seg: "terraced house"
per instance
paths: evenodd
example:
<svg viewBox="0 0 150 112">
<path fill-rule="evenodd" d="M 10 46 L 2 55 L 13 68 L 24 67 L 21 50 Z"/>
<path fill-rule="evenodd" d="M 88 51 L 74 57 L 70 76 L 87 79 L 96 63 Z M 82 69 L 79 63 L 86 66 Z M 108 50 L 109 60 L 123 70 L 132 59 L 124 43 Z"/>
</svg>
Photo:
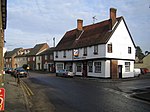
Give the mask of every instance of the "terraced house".
<svg viewBox="0 0 150 112">
<path fill-rule="evenodd" d="M 79 19 L 77 21 L 77 28 L 73 29 L 74 30 L 67 31 L 61 40 L 56 47 L 54 54 L 54 58 L 56 69 L 56 71 L 62 69 L 67 69 L 74 72 L 76 75 L 81 76 L 101 77 L 104 78 L 119 78 L 134 77 L 133 68 L 134 70 L 135 50 L 135 44 L 125 21 L 124 17 L 116 17 L 116 12 L 117 10 L 113 8 L 110 8 L 110 18 L 101 22 L 85 26 L 83 26 L 83 20 Z"/>
<path fill-rule="evenodd" d="M 39 70 L 51 72 L 55 72 L 54 61 L 54 57 L 53 53 L 54 51 L 54 47 L 50 47 L 52 48 L 49 48 L 46 50 L 42 52 L 36 56 L 36 66 L 37 64 L 36 69 Z"/>
<path fill-rule="evenodd" d="M 15 49 L 11 51 L 7 51 L 4 56 L 4 67 L 12 68 L 16 68 L 17 67 L 15 57 L 16 56 L 20 54 L 23 48 L 15 48 Z"/>
<path fill-rule="evenodd" d="M 29 66 L 31 70 L 37 70 L 37 67 L 35 67 L 39 65 L 36 65 L 36 60 L 37 62 L 36 57 L 37 55 L 49 48 L 48 44 L 47 43 L 43 43 L 41 44 L 36 44 L 33 49 L 31 49 L 30 53 L 29 53 L 26 55 L 27 59 L 27 63 Z"/>
<path fill-rule="evenodd" d="M 15 58 L 15 66 L 17 67 L 21 67 L 26 64 L 27 64 L 27 59 L 26 55 L 29 53 L 32 48 L 28 48 L 30 49 L 23 49 L 20 51 L 19 52 L 14 58 Z"/>
</svg>

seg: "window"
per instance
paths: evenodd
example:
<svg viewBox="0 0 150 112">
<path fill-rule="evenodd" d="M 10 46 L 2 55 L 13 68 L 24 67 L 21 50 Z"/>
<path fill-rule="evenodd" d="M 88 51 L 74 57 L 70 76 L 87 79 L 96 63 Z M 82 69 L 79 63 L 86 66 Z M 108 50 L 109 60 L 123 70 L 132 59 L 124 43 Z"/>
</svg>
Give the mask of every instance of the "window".
<svg viewBox="0 0 150 112">
<path fill-rule="evenodd" d="M 56 51 L 56 53 L 55 57 L 58 58 L 58 51 Z"/>
<path fill-rule="evenodd" d="M 83 50 L 83 56 L 87 56 L 87 48 L 86 46 Z"/>
<path fill-rule="evenodd" d="M 128 54 L 131 54 L 131 47 L 128 47 Z"/>
<path fill-rule="evenodd" d="M 38 60 L 40 61 L 40 56 L 38 56 Z"/>
<path fill-rule="evenodd" d="M 66 51 L 64 51 L 63 56 L 65 59 L 66 57 Z"/>
<path fill-rule="evenodd" d="M 47 60 L 47 55 L 45 55 L 45 60 Z"/>
<path fill-rule="evenodd" d="M 35 61 L 35 57 L 33 57 L 33 61 Z"/>
<path fill-rule="evenodd" d="M 57 64 L 57 70 L 63 70 L 63 64 Z"/>
<path fill-rule="evenodd" d="M 50 54 L 50 60 L 53 60 L 53 54 Z"/>
<path fill-rule="evenodd" d="M 125 72 L 130 72 L 130 62 L 125 62 Z"/>
<path fill-rule="evenodd" d="M 95 73 L 101 73 L 101 62 L 95 62 Z"/>
<path fill-rule="evenodd" d="M 70 71 L 71 73 L 72 71 L 72 65 L 70 64 L 66 64 L 66 69 Z"/>
<path fill-rule="evenodd" d="M 87 63 L 89 64 L 88 65 L 89 69 L 88 70 L 89 72 L 93 72 L 93 62 L 91 61 Z"/>
<path fill-rule="evenodd" d="M 28 61 L 30 61 L 30 57 L 28 57 Z"/>
<path fill-rule="evenodd" d="M 95 45 L 94 48 L 94 54 L 98 54 L 98 45 Z"/>
<path fill-rule="evenodd" d="M 77 63 L 76 67 L 77 65 L 77 72 L 81 72 L 82 70 L 81 69 L 82 67 L 81 66 L 82 64 L 81 63 Z"/>
<path fill-rule="evenodd" d="M 112 53 L 112 44 L 108 44 L 107 48 L 107 52 L 110 53 Z"/>
</svg>

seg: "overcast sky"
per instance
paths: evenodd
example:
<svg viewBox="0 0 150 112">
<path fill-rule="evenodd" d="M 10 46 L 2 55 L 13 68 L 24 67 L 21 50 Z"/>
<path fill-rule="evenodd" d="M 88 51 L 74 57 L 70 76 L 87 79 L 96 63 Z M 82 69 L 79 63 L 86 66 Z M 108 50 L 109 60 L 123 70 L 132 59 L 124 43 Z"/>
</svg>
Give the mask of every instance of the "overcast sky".
<svg viewBox="0 0 150 112">
<path fill-rule="evenodd" d="M 49 46 L 53 46 L 53 38 L 55 37 L 56 41 L 56 45 L 64 35 L 66 31 L 76 28 L 77 19 L 83 19 L 83 24 L 86 25 L 92 24 L 93 20 L 92 17 L 95 16 L 97 20 L 94 22 L 99 22 L 104 20 L 109 19 L 109 10 L 111 6 L 117 9 L 117 16 L 122 16 L 124 17 L 131 34 L 136 45 L 141 47 L 143 54 L 146 50 L 150 51 L 150 0 L 7 0 L 7 27 L 5 37 L 6 42 L 5 47 L 9 50 L 20 47 L 27 48 L 32 48 L 37 44 L 45 42 L 49 44 Z"/>
</svg>

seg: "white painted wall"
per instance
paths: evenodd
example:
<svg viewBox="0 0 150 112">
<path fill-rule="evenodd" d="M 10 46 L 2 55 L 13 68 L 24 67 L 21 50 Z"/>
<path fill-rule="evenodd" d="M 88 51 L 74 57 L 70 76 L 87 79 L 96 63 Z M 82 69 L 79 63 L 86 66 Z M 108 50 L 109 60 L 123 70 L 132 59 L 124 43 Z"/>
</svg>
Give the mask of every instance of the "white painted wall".
<svg viewBox="0 0 150 112">
<path fill-rule="evenodd" d="M 39 70 L 38 65 L 39 67 L 38 63 L 40 63 L 40 69 L 42 69 L 42 56 L 36 56 L 36 70 Z M 40 58 L 40 59 L 39 60 L 39 58 Z"/>
<path fill-rule="evenodd" d="M 123 69 L 122 67 L 122 78 L 133 77 L 134 77 L 134 71 L 133 73 L 134 67 L 134 61 L 124 60 L 118 60 L 118 65 L 122 65 Z M 130 72 L 125 72 L 125 62 L 130 62 Z"/>
<path fill-rule="evenodd" d="M 88 47 L 87 48 L 87 56 L 82 55 L 84 54 L 84 48 L 79 48 L 79 58 L 74 59 L 73 56 L 73 50 L 66 50 L 66 58 L 63 57 L 64 53 L 63 55 L 64 51 L 58 51 L 58 58 L 55 57 L 56 56 L 56 52 L 54 52 L 54 59 L 56 61 L 64 61 L 68 60 L 66 61 L 71 60 L 69 61 L 74 60 L 78 60 L 89 59 L 100 58 L 104 58 L 105 56 L 105 51 L 106 49 L 105 44 L 101 44 L 103 45 L 98 45 L 98 53 L 96 56 L 94 53 L 94 46 Z"/>
<path fill-rule="evenodd" d="M 112 43 L 113 51 L 112 53 L 108 53 L 107 50 L 107 45 L 105 46 L 106 48 L 106 57 L 110 58 L 114 58 L 129 59 L 133 59 L 134 61 L 135 57 L 135 48 L 130 37 L 128 32 L 126 28 L 123 20 L 122 20 L 116 30 L 113 34 L 111 38 L 110 39 L 107 44 L 108 44 Z M 131 50 L 131 54 L 128 54 L 128 47 L 131 47 L 132 51 Z"/>
<path fill-rule="evenodd" d="M 15 64 L 17 64 L 17 67 L 21 67 L 25 64 L 27 64 L 27 58 L 25 57 L 16 57 L 15 60 Z"/>
<path fill-rule="evenodd" d="M 79 58 L 75 59 L 73 57 L 73 50 L 66 50 L 66 58 L 62 57 L 65 55 L 63 55 L 64 51 L 58 51 L 58 58 L 55 57 L 56 56 L 56 52 L 54 52 L 54 59 L 56 61 L 65 61 L 82 60 L 91 59 L 104 58 L 108 58 L 123 59 L 123 60 L 118 60 L 118 65 L 122 65 L 123 67 L 123 71 L 122 69 L 123 74 L 123 78 L 129 77 L 133 77 L 134 76 L 133 72 L 134 66 L 134 61 L 130 61 L 130 70 L 132 71 L 128 72 L 125 72 L 125 62 L 129 62 L 128 60 L 134 60 L 135 58 L 135 48 L 133 44 L 131 39 L 124 22 L 122 19 L 121 21 L 115 32 L 113 34 L 109 41 L 105 44 L 98 45 L 98 55 L 96 55 L 92 52 L 94 52 L 94 46 L 88 47 L 87 48 L 87 56 L 85 56 L 83 55 L 84 51 L 83 52 L 84 48 L 80 48 L 79 51 Z M 88 73 L 88 76 L 101 77 L 106 77 L 104 78 L 110 77 L 110 60 L 105 61 L 99 60 L 96 61 L 100 61 L 101 61 L 102 65 L 101 71 L 103 72 L 99 73 L 95 73 L 94 68 L 94 64 L 93 67 L 93 71 L 92 73 Z M 82 72 L 77 72 L 76 71 L 76 62 L 74 62 L 73 65 L 73 72 L 76 72 L 76 74 L 76 75 L 82 75 Z M 109 44 L 112 43 L 112 53 L 108 53 L 107 50 L 107 44 Z M 128 53 L 128 47 L 131 47 L 131 54 Z M 57 69 L 57 63 L 56 65 L 56 71 Z M 93 65 L 94 63 L 95 61 L 93 61 Z M 128 59 L 126 60 L 128 61 L 124 60 L 125 59 Z"/>
</svg>

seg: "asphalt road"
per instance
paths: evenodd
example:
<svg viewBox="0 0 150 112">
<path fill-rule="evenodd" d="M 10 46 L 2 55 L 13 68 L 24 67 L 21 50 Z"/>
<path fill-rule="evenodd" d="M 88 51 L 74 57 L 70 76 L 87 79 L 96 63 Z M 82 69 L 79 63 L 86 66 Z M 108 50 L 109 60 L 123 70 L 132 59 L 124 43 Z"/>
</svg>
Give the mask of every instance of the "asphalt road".
<svg viewBox="0 0 150 112">
<path fill-rule="evenodd" d="M 28 97 L 30 103 L 31 111 L 34 112 L 150 112 L 150 104 L 144 101 L 138 100 L 134 98 L 130 97 L 131 94 L 136 92 L 130 92 L 134 89 L 140 87 L 145 87 L 149 86 L 148 81 L 145 81 L 148 83 L 144 83 L 144 81 L 140 80 L 139 81 L 139 86 L 137 86 L 138 82 L 137 80 L 132 81 L 114 82 L 102 82 L 98 80 L 90 80 L 79 78 L 70 78 L 54 77 L 56 76 L 50 74 L 46 74 L 30 73 L 30 77 L 26 79 L 22 79 L 30 88 L 33 91 L 34 95 Z M 143 86 L 141 85 L 140 84 L 143 84 Z"/>
</svg>

